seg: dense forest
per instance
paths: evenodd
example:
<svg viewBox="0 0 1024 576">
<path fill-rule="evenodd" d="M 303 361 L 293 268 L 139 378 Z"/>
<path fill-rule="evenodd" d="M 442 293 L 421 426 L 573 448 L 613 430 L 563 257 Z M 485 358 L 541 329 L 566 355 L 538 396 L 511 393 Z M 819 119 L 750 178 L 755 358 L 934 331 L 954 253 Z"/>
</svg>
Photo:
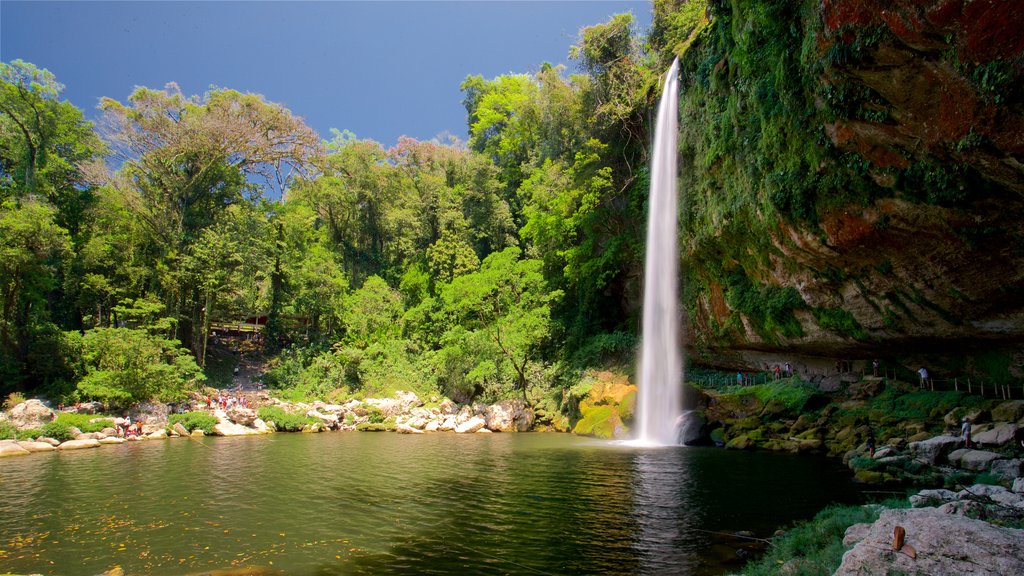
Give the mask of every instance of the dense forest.
<svg viewBox="0 0 1024 576">
<path fill-rule="evenodd" d="M 0 392 L 27 391 L 62 400 L 97 399 L 117 405 L 152 397 L 173 398 L 203 382 L 213 324 L 266 317 L 262 340 L 270 385 L 306 397 L 413 389 L 463 401 L 524 395 L 535 402 L 570 384 L 587 367 L 631 360 L 637 338 L 651 123 L 661 74 L 678 55 L 683 69 L 681 160 L 689 200 L 684 202 L 686 304 L 697 353 L 740 344 L 760 348 L 884 347 L 887 335 L 925 334 L 914 314 L 942 316 L 946 300 L 991 301 L 961 285 L 902 295 L 877 282 L 900 275 L 900 265 L 875 246 L 859 261 L 835 239 L 850 231 L 834 215 L 876 210 L 868 228 L 884 235 L 900 229 L 903 212 L 874 209 L 885 199 L 969 213 L 974 202 L 1016 191 L 1021 174 L 986 171 L 1007 149 L 996 136 L 1007 116 L 978 116 L 925 146 L 907 136 L 906 103 L 858 70 L 908 43 L 891 24 L 797 0 L 781 2 L 656 0 L 651 30 L 641 33 L 628 13 L 582 30 L 570 54 L 578 72 L 542 63 L 536 73 L 466 78 L 462 83 L 469 133 L 468 143 L 401 139 L 392 149 L 338 130 L 326 142 L 285 106 L 227 88 L 188 96 L 175 87 L 138 88 L 124 101 L 104 98 L 95 125 L 61 96 L 62 85 L 49 71 L 19 60 L 0 64 Z M 955 71 L 983 104 L 1005 108 L 1019 104 L 1020 51 L 966 58 L 970 37 L 953 32 L 914 53 L 935 60 L 962 57 Z M 980 253 L 1002 236 L 977 221 L 956 235 Z M 1005 279 L 1011 305 L 1020 303 L 1017 274 Z M 824 244 L 830 264 L 808 257 Z M 859 294 L 872 305 L 853 306 Z"/>
</svg>

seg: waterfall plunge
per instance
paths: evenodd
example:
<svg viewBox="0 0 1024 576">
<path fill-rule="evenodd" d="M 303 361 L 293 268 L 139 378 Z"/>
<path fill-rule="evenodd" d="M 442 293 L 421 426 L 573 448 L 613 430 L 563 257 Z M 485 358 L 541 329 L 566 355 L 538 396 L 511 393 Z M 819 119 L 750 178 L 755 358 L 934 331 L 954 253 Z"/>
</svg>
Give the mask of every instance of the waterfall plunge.
<svg viewBox="0 0 1024 576">
<path fill-rule="evenodd" d="M 638 395 L 638 445 L 678 445 L 676 426 L 682 410 L 682 364 L 678 302 L 678 279 L 677 216 L 678 210 L 677 171 L 678 99 L 678 60 L 675 60 L 667 73 L 657 115 L 652 158 L 645 268 L 639 390 Z"/>
</svg>

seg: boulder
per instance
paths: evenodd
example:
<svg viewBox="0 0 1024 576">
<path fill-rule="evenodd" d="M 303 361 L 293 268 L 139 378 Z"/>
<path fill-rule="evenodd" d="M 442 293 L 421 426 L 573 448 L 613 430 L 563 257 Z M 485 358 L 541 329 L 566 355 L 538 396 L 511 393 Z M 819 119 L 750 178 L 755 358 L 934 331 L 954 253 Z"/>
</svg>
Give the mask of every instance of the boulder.
<svg viewBox="0 0 1024 576">
<path fill-rule="evenodd" d="M 275 431 L 267 425 L 262 419 L 257 418 L 253 423 L 253 426 L 258 433 L 263 434 L 272 433 Z"/>
<path fill-rule="evenodd" d="M 1009 491 L 1004 487 L 996 485 L 982 484 L 977 484 L 964 489 L 957 493 L 957 499 L 964 500 L 990 498 L 994 496 Z"/>
<path fill-rule="evenodd" d="M 486 423 L 484 419 L 478 416 L 473 416 L 461 424 L 457 425 L 455 428 L 455 433 L 474 433 L 485 426 Z"/>
<path fill-rule="evenodd" d="M 524 400 L 516 398 L 517 399 L 509 399 L 484 407 L 485 426 L 490 430 L 504 432 L 522 432 L 527 431 L 532 427 L 535 417 L 533 410 L 528 406 Z"/>
<path fill-rule="evenodd" d="M 441 422 L 437 420 L 430 420 L 423 429 L 427 432 L 434 432 L 439 430 Z"/>
<path fill-rule="evenodd" d="M 457 413 L 459 409 L 459 406 L 449 399 L 445 398 L 445 399 L 441 401 L 438 407 L 440 414 L 445 415 L 452 415 Z"/>
<path fill-rule="evenodd" d="M 972 450 L 968 448 L 960 448 L 953 451 L 948 454 L 947 459 L 948 463 L 953 466 L 959 467 L 962 459 L 965 454 Z"/>
<path fill-rule="evenodd" d="M 30 452 L 39 452 L 52 451 L 56 449 L 55 447 L 46 442 L 28 441 L 20 441 L 16 444 Z"/>
<path fill-rule="evenodd" d="M 1012 491 L 1019 494 L 1024 492 L 1024 478 L 1018 478 L 1014 480 L 1012 487 Z"/>
<path fill-rule="evenodd" d="M 53 438 L 45 437 L 40 437 L 35 440 L 38 442 L 45 442 L 55 447 L 60 445 L 60 441 Z"/>
<path fill-rule="evenodd" d="M 959 466 L 964 469 L 974 471 L 987 471 L 990 467 L 993 461 L 1003 458 L 1000 454 L 993 452 L 978 450 L 970 450 L 961 457 Z"/>
<path fill-rule="evenodd" d="M 249 408 L 241 407 L 236 405 L 231 407 L 226 414 L 227 419 L 231 422 L 243 426 L 251 426 L 258 416 L 255 411 Z"/>
<path fill-rule="evenodd" d="M 943 460 L 945 456 L 960 445 L 963 441 L 957 436 L 943 435 L 920 441 L 910 442 L 908 445 L 908 450 L 915 459 L 923 461 L 933 466 Z"/>
<path fill-rule="evenodd" d="M 1024 460 L 1016 459 L 997 460 L 991 463 L 990 472 L 1000 480 L 1009 482 L 1024 476 Z"/>
<path fill-rule="evenodd" d="M 306 412 L 306 416 L 317 419 L 328 429 L 335 429 L 339 427 L 339 417 L 335 414 L 325 414 L 316 410 L 310 410 Z"/>
<path fill-rule="evenodd" d="M 41 428 L 46 424 L 56 419 L 56 413 L 48 407 L 41 401 L 37 399 L 30 399 L 20 403 L 10 410 L 10 419 L 15 426 L 20 429 L 32 428 L 36 429 Z"/>
<path fill-rule="evenodd" d="M 414 408 L 422 405 L 423 401 L 414 393 L 410 391 L 396 391 L 395 398 L 399 403 L 403 412 L 407 412 Z"/>
<path fill-rule="evenodd" d="M 1001 403 L 991 410 L 993 420 L 999 422 L 1016 422 L 1024 418 L 1024 400 L 1012 400 Z"/>
<path fill-rule="evenodd" d="M 676 424 L 677 435 L 679 443 L 683 445 L 694 445 L 703 442 L 705 439 L 704 431 L 706 422 L 702 414 L 694 410 L 684 411 L 679 417 Z"/>
<path fill-rule="evenodd" d="M 866 530 L 861 527 L 854 531 L 861 539 L 845 554 L 835 576 L 850 576 L 868 574 L 888 574 L 899 573 L 911 575 L 955 574 L 1024 574 L 1024 548 L 1020 544 L 1024 539 L 1024 530 L 997 527 L 984 521 L 957 515 L 945 514 L 934 508 L 883 510 L 878 520 Z M 892 549 L 893 533 L 897 524 L 906 530 L 906 543 L 912 545 L 917 551 L 916 559 Z"/>
<path fill-rule="evenodd" d="M 205 436 L 205 432 L 201 429 L 198 428 L 191 431 L 190 436 L 195 438 L 198 437 L 203 437 Z"/>
<path fill-rule="evenodd" d="M 91 448 L 96 448 L 101 445 L 98 439 L 86 439 L 84 440 L 71 440 L 62 443 L 56 448 L 60 450 L 73 450 Z"/>
<path fill-rule="evenodd" d="M 99 440 L 100 444 L 121 444 L 127 441 L 123 438 L 113 436 L 109 436 Z"/>
<path fill-rule="evenodd" d="M 479 428 L 481 429 L 477 430 L 476 434 L 491 434 L 494 432 L 493 431 L 486 428 Z"/>
<path fill-rule="evenodd" d="M 30 454 L 30 452 L 15 442 L 11 441 L 0 441 L 0 457 L 24 455 Z"/>
<path fill-rule="evenodd" d="M 161 428 L 144 436 L 148 439 L 166 439 L 168 436 L 167 432 L 165 428 Z"/>
<path fill-rule="evenodd" d="M 980 445 L 991 446 L 1003 446 L 1014 441 L 1015 435 L 1018 429 L 1016 424 L 1002 422 L 995 425 L 987 431 L 972 436 L 972 441 Z"/>
<path fill-rule="evenodd" d="M 213 427 L 213 434 L 219 436 L 242 436 L 246 435 L 257 434 L 257 430 L 229 421 L 231 420 L 223 419 Z"/>
<path fill-rule="evenodd" d="M 415 428 L 403 423 L 396 426 L 396 432 L 400 434 L 424 434 L 424 431 L 419 429 Z"/>
<path fill-rule="evenodd" d="M 107 436 L 100 433 L 94 432 L 90 433 L 82 433 L 75 435 L 74 440 L 85 440 L 92 439 L 99 440 Z"/>
<path fill-rule="evenodd" d="M 76 405 L 68 411 L 83 414 L 96 414 L 100 412 L 103 407 L 102 403 L 95 401 L 83 402 Z"/>
<path fill-rule="evenodd" d="M 440 431 L 455 431 L 457 424 L 457 419 L 455 415 L 449 415 L 444 421 L 439 424 L 438 429 Z"/>
<path fill-rule="evenodd" d="M 105 436 L 116 436 L 117 432 L 115 428 L 107 427 L 102 429 L 101 433 Z"/>
<path fill-rule="evenodd" d="M 912 508 L 933 507 L 938 506 L 958 499 L 957 493 L 949 490 L 941 489 L 933 489 L 929 490 L 923 490 L 916 494 L 909 497 Z"/>
<path fill-rule="evenodd" d="M 176 423 L 172 426 L 172 430 L 180 436 L 186 437 L 189 436 L 189 431 L 179 422 L 174 422 Z"/>
</svg>

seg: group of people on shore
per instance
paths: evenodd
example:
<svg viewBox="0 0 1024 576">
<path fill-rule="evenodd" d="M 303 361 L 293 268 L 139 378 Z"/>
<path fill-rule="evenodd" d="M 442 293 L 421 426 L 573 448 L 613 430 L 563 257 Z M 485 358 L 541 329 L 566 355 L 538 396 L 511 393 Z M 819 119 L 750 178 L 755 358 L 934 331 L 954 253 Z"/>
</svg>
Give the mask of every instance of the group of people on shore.
<svg viewBox="0 0 1024 576">
<path fill-rule="evenodd" d="M 249 398 L 242 394 L 228 395 L 222 393 L 215 396 L 207 396 L 204 403 L 211 409 L 216 409 L 227 410 L 235 406 L 251 408 L 251 402 Z"/>
</svg>

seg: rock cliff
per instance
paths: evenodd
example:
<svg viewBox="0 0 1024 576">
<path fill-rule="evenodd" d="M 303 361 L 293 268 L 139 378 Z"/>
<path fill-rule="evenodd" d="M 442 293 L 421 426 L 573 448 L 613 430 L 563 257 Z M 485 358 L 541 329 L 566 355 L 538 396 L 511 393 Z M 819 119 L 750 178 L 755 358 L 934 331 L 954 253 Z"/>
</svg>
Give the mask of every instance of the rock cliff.
<svg viewBox="0 0 1024 576">
<path fill-rule="evenodd" d="M 708 362 L 734 366 L 759 364 L 765 354 L 858 358 L 962 355 L 972 368 L 984 369 L 982 357 L 998 351 L 997 370 L 1016 374 L 1020 360 L 1013 351 L 1024 335 L 1024 13 L 1012 3 L 959 0 L 834 0 L 803 2 L 791 0 L 750 6 L 709 1 L 704 23 L 673 51 L 683 59 L 685 86 L 681 101 L 683 184 L 688 196 L 683 259 L 690 280 L 686 292 L 694 353 Z"/>
</svg>

